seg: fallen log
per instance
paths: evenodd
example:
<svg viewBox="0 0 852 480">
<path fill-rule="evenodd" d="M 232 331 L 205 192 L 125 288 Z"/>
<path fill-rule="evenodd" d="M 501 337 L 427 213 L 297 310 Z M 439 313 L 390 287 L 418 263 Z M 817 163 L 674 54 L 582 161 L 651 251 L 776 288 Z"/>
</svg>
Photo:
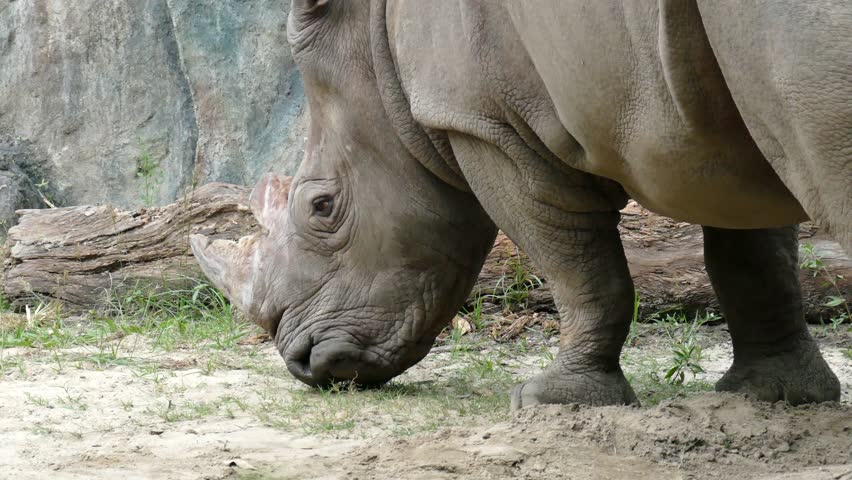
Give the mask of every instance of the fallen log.
<svg viewBox="0 0 852 480">
<path fill-rule="evenodd" d="M 257 226 L 248 206 L 250 188 L 212 182 L 197 189 L 179 202 L 164 207 L 125 211 L 106 205 L 19 211 L 19 223 L 9 231 L 5 247 L 6 258 L 3 264 L 3 292 L 15 308 L 42 302 L 60 301 L 69 311 L 82 311 L 102 308 L 131 290 L 143 289 L 184 288 L 191 286 L 204 277 L 189 249 L 189 234 L 202 233 L 212 238 L 234 239 L 253 232 Z"/>
<path fill-rule="evenodd" d="M 700 312 L 707 310 L 720 311 L 717 300 L 704 267 L 703 256 L 703 234 L 700 226 L 677 221 L 654 214 L 631 201 L 623 211 L 619 228 L 631 274 L 640 303 L 640 314 L 669 311 Z M 845 306 L 826 306 L 828 296 L 840 296 L 848 302 L 852 295 L 849 280 L 852 276 L 852 262 L 838 244 L 820 232 L 812 222 L 806 222 L 799 228 L 800 245 L 811 245 L 815 255 L 821 259 L 828 273 L 836 278 L 834 285 L 827 281 L 826 273 L 807 269 L 800 269 L 800 280 L 803 291 L 806 318 L 812 322 L 828 321 L 845 311 Z M 507 238 L 500 233 L 480 275 L 476 292 L 488 299 L 501 297 L 503 291 L 521 268 L 531 275 L 540 276 L 527 257 Z M 526 307 L 533 310 L 554 311 L 552 295 L 546 281 L 540 286 L 535 282 L 530 290 Z"/>
<path fill-rule="evenodd" d="M 188 239 L 191 234 L 201 233 L 210 237 L 235 240 L 256 230 L 257 226 L 248 206 L 250 188 L 214 183 L 202 186 L 177 203 L 159 208 L 125 211 L 109 206 L 88 206 L 19 211 L 19 224 L 9 231 L 2 274 L 4 295 L 16 307 L 57 300 L 73 311 L 100 309 L 130 290 L 184 288 L 204 279 L 189 249 Z M 719 309 L 703 264 L 701 228 L 655 215 L 632 202 L 623 212 L 620 228 L 630 268 L 643 311 Z M 513 243 L 501 233 L 486 262 L 474 294 L 487 295 L 489 301 L 500 303 L 500 292 L 509 288 L 517 275 L 532 280 L 538 272 Z M 800 232 L 804 242 L 812 244 L 830 272 L 848 278 L 852 275 L 852 263 L 837 244 L 820 235 L 812 224 L 805 224 Z M 821 275 L 815 277 L 812 271 L 802 270 L 801 277 L 809 319 L 830 318 L 836 311 L 824 305 L 827 296 L 837 294 Z M 554 310 L 553 301 L 545 278 L 541 283 L 531 280 L 523 307 L 534 310 Z M 850 299 L 849 283 L 844 279 L 838 283 L 842 296 Z"/>
</svg>

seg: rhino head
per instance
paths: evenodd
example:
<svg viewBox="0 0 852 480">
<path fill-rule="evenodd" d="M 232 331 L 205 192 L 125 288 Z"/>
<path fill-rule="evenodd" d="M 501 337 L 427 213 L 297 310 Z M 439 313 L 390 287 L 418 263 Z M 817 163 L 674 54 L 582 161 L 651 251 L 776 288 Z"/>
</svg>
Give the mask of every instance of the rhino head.
<svg viewBox="0 0 852 480">
<path fill-rule="evenodd" d="M 247 317 L 271 333 L 290 373 L 308 385 L 323 385 L 336 380 L 353 380 L 366 385 L 386 382 L 423 358 L 444 326 L 452 319 L 470 291 L 497 231 L 464 183 L 450 177 L 445 166 L 423 166 L 423 148 L 436 148 L 418 141 L 426 137 L 422 130 L 412 130 L 409 110 L 389 111 L 381 92 L 370 43 L 369 8 L 364 1 L 294 0 L 287 26 L 292 51 L 303 76 L 312 120 L 304 160 L 292 180 L 272 174 L 262 179 L 251 195 L 251 208 L 263 230 L 238 242 L 212 241 L 198 234 L 191 239 L 192 249 L 205 273 Z"/>
</svg>

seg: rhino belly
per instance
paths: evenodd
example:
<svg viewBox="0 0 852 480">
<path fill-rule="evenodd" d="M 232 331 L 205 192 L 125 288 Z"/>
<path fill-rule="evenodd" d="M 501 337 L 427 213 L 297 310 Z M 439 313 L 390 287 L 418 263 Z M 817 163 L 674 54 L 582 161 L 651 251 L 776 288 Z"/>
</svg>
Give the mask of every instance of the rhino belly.
<svg viewBox="0 0 852 480">
<path fill-rule="evenodd" d="M 703 138 L 682 137 L 672 145 L 671 137 L 658 140 L 657 145 L 666 148 L 650 148 L 638 155 L 625 159 L 623 170 L 617 179 L 628 193 L 642 205 L 655 212 L 681 221 L 723 228 L 743 229 L 776 227 L 794 224 L 809 219 L 802 207 L 757 149 L 751 145 L 738 145 L 732 138 L 719 137 Z"/>
</svg>

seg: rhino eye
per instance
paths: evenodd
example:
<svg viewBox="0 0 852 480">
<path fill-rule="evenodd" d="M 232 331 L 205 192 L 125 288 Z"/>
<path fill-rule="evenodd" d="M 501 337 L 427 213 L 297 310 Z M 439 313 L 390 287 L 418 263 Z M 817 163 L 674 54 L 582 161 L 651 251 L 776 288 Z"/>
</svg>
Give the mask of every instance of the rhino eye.
<svg viewBox="0 0 852 480">
<path fill-rule="evenodd" d="M 321 217 L 327 217 L 331 214 L 333 207 L 333 198 L 327 196 L 323 196 L 318 198 L 313 201 L 313 206 L 314 214 Z"/>
</svg>

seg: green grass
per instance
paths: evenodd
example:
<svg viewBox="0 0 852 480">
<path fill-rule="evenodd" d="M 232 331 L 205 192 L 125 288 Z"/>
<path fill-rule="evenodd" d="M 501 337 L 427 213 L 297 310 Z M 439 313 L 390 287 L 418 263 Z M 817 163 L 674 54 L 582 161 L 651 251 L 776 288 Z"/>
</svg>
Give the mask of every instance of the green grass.
<svg viewBox="0 0 852 480">
<path fill-rule="evenodd" d="M 269 427 L 315 435 L 358 436 L 372 428 L 389 429 L 392 434 L 405 436 L 449 426 L 462 426 L 501 421 L 509 418 L 508 390 L 516 380 L 497 358 L 475 353 L 466 353 L 463 358 L 447 361 L 462 364 L 445 375 L 433 381 L 407 383 L 394 381 L 379 388 L 361 389 L 350 383 L 336 384 L 324 389 L 294 388 L 282 394 L 278 382 L 268 382 L 266 386 L 253 392 L 257 400 L 244 404 L 244 409 Z"/>
<path fill-rule="evenodd" d="M 141 288 L 113 298 L 108 309 L 71 321 L 59 312 L 43 308 L 40 316 L 0 331 L 0 370 L 17 372 L 23 377 L 28 366 L 41 362 L 60 375 L 72 369 L 99 370 L 110 368 L 128 368 L 158 400 L 135 403 L 125 396 L 114 399 L 115 406 L 133 416 L 143 415 L 150 421 L 170 423 L 197 421 L 210 417 L 233 418 L 246 415 L 274 428 L 316 435 L 345 436 L 367 436 L 379 431 L 402 436 L 434 431 L 442 427 L 487 424 L 509 419 L 509 390 L 518 380 L 505 365 L 516 353 L 507 348 L 482 353 L 474 338 L 456 336 L 458 349 L 440 359 L 441 374 L 422 382 L 398 380 L 373 390 L 342 384 L 319 390 L 296 385 L 280 358 L 259 354 L 260 348 L 241 346 L 239 341 L 259 329 L 239 321 L 222 294 L 204 283 L 190 288 L 150 292 Z M 183 383 L 176 385 L 177 375 L 173 369 L 194 368 L 201 377 L 235 365 L 250 372 L 255 386 L 224 396 L 194 398 Z M 90 408 L 83 392 L 69 389 L 47 398 L 30 397 L 27 402 L 38 407 L 83 411 Z M 176 356 L 155 354 L 179 351 L 179 359 L 192 359 L 190 366 L 169 367 L 165 361 Z M 6 354 L 9 348 L 40 350 L 41 355 Z M 477 317 L 476 328 L 485 327 L 480 301 L 471 313 Z"/>
<path fill-rule="evenodd" d="M 640 369 L 639 373 L 626 373 L 626 377 L 633 387 L 640 402 L 643 406 L 647 407 L 656 405 L 665 400 L 690 394 L 701 392 L 713 391 L 714 387 L 713 383 L 701 380 L 693 380 L 686 383 L 679 384 L 671 383 L 666 378 L 661 378 L 657 372 L 659 365 L 653 365 Z"/>
<path fill-rule="evenodd" d="M 240 471 L 235 472 L 236 480 L 299 480 L 299 477 L 289 476 L 289 475 L 284 477 L 261 471 L 244 471 L 240 470 Z"/>
<path fill-rule="evenodd" d="M 663 380 L 672 386 L 683 385 L 689 376 L 693 377 L 704 372 L 701 362 L 702 358 L 702 346 L 699 341 L 699 330 L 703 325 L 720 320 L 719 316 L 711 312 L 707 312 L 703 315 L 696 314 L 690 321 L 684 312 L 654 313 L 643 319 L 648 323 L 642 325 L 639 318 L 639 299 L 638 294 L 634 300 L 633 316 L 625 346 L 630 347 L 635 346 L 639 338 L 653 334 L 661 335 L 666 339 L 670 356 L 665 368 Z M 622 359 L 623 363 L 629 360 L 624 353 Z"/>
<path fill-rule="evenodd" d="M 52 428 L 40 424 L 36 424 L 31 427 L 27 430 L 36 435 L 44 436 L 48 436 L 53 435 L 56 431 Z"/>
<path fill-rule="evenodd" d="M 852 308 L 844 296 L 840 286 L 845 279 L 842 275 L 835 274 L 829 270 L 823 259 L 812 244 L 802 243 L 799 251 L 800 259 L 800 268 L 811 271 L 814 277 L 821 276 L 824 281 L 824 285 L 832 290 L 833 294 L 826 296 L 823 306 L 832 309 L 833 313 L 828 322 L 833 331 L 837 331 L 841 324 L 852 321 Z"/>
<path fill-rule="evenodd" d="M 156 352 L 191 351 L 202 375 L 211 375 L 222 364 L 220 354 L 237 351 L 241 340 L 251 334 L 260 332 L 259 328 L 241 321 L 221 293 L 205 283 L 198 283 L 190 288 L 150 292 L 143 289 L 135 289 L 121 296 L 114 296 L 107 309 L 81 317 L 68 317 L 52 305 L 41 305 L 28 309 L 28 315 L 16 315 L 8 313 L 0 327 L 0 374 L 16 373 L 21 379 L 29 376 L 27 364 L 47 364 L 57 375 L 65 373 L 70 369 L 87 370 L 101 370 L 118 367 L 129 367 L 143 376 L 147 373 L 158 372 L 169 369 L 155 360 Z M 25 362 L 19 352 L 8 353 L 12 348 L 37 350 L 46 353 L 42 355 L 28 355 Z"/>
<path fill-rule="evenodd" d="M 140 153 L 136 160 L 137 171 L 136 176 L 140 179 L 142 183 L 139 197 L 145 207 L 151 207 L 155 205 L 158 198 L 159 190 L 165 179 L 165 174 L 158 161 L 154 160 L 153 156 L 141 139 L 138 140 Z"/>
<path fill-rule="evenodd" d="M 504 311 L 510 312 L 523 310 L 527 308 L 530 295 L 533 290 L 543 286 L 543 281 L 537 276 L 531 273 L 525 266 L 519 253 L 509 259 L 507 265 L 511 273 L 502 275 L 498 281 L 492 293 L 484 297 L 497 304 L 503 305 Z"/>
<path fill-rule="evenodd" d="M 127 333 L 141 333 L 153 338 L 155 348 L 167 351 L 189 346 L 204 346 L 211 349 L 224 350 L 234 349 L 240 341 L 252 332 L 257 332 L 256 328 L 237 319 L 234 311 L 225 297 L 216 289 L 205 283 L 199 283 L 190 289 L 164 290 L 152 293 L 141 289 L 130 292 L 121 301 L 113 302 L 112 307 L 101 319 L 105 324 L 118 325 Z"/>
<path fill-rule="evenodd" d="M 702 316 L 696 314 L 690 322 L 684 313 L 676 313 L 674 314 L 667 314 L 663 317 L 655 320 L 656 327 L 665 334 L 669 341 L 671 354 L 670 363 L 664 378 L 671 385 L 683 385 L 688 373 L 694 377 L 698 374 L 705 372 L 700 364 L 702 357 L 702 347 L 698 340 L 698 331 L 701 326 L 709 322 L 719 320 L 718 316 L 709 313 Z"/>
<path fill-rule="evenodd" d="M 254 327 L 237 319 L 229 303 L 219 291 L 204 283 L 200 283 L 189 289 L 160 291 L 151 293 L 141 289 L 132 291 L 122 298 L 114 299 L 106 311 L 92 314 L 83 320 L 69 321 L 60 314 L 48 313 L 34 322 L 30 321 L 22 322 L 12 328 L 0 330 L 0 349 L 19 347 L 53 350 L 81 346 L 94 348 L 88 358 L 98 365 L 107 366 L 116 364 L 125 338 L 136 333 L 150 339 L 154 349 L 169 351 L 181 348 L 203 348 L 213 350 L 233 350 L 248 334 L 259 331 Z"/>
<path fill-rule="evenodd" d="M 63 387 L 64 395 L 60 395 L 57 400 L 59 404 L 65 408 L 72 410 L 83 411 L 87 410 L 88 406 L 82 393 L 73 392 L 68 387 Z"/>
<path fill-rule="evenodd" d="M 130 368 L 137 378 L 148 384 L 159 401 L 137 406 L 131 400 L 116 398 L 116 406 L 130 413 L 141 413 L 168 424 L 213 417 L 251 416 L 271 427 L 317 435 L 365 436 L 370 428 L 389 430 L 396 435 L 410 435 L 443 427 L 488 423 L 509 419 L 508 390 L 518 380 L 505 368 L 505 360 L 514 354 L 507 349 L 483 355 L 471 339 L 457 335 L 458 350 L 444 358 L 446 374 L 432 381 L 414 382 L 395 381 L 380 388 L 366 390 L 343 384 L 320 390 L 296 386 L 280 359 L 258 354 L 261 348 L 240 346 L 239 341 L 257 329 L 238 320 L 224 297 L 205 283 L 189 289 L 150 293 L 139 289 L 114 300 L 108 310 L 72 322 L 60 315 L 44 316 L 37 321 L 25 322 L 2 332 L 0 347 L 0 369 L 25 369 L 27 364 L 43 362 L 59 374 L 73 368 L 98 370 L 115 367 Z M 171 352 L 176 350 L 187 351 L 192 362 L 187 368 L 196 368 L 199 375 L 210 375 L 221 367 L 246 369 L 263 381 L 263 386 L 230 395 L 201 400 L 184 398 L 189 394 L 185 385 L 175 385 L 176 373 L 152 352 Z M 28 403 L 45 408 L 62 408 L 85 410 L 88 406 L 81 392 L 67 390 L 55 398 L 30 398 Z M 6 348 L 30 348 L 43 350 L 46 355 L 30 355 L 24 363 L 18 356 L 10 358 L 3 353 Z"/>
<path fill-rule="evenodd" d="M 89 408 L 82 393 L 74 392 L 70 389 L 66 387 L 62 387 L 64 393 L 59 395 L 53 400 L 44 397 L 33 395 L 28 392 L 24 394 L 26 398 L 26 403 L 43 408 L 52 409 L 57 406 L 71 410 L 84 411 Z"/>
<path fill-rule="evenodd" d="M 11 304 L 4 294 L 0 290 L 0 312 L 7 312 L 11 310 Z"/>
<path fill-rule="evenodd" d="M 476 295 L 472 303 L 468 306 L 463 307 L 460 313 L 468 320 L 470 321 L 473 326 L 475 331 L 483 330 L 487 324 L 488 316 L 483 313 L 483 305 L 485 297 L 481 295 Z"/>
<path fill-rule="evenodd" d="M 703 346 L 700 341 L 699 332 L 704 325 L 721 320 L 719 316 L 711 312 L 706 312 L 702 315 L 696 314 L 691 321 L 684 312 L 660 312 L 651 314 L 644 318 L 640 318 L 640 300 L 637 294 L 634 298 L 633 316 L 625 346 L 636 347 L 640 338 L 652 336 L 662 337 L 668 354 L 667 358 L 656 360 L 650 351 L 637 358 L 625 351 L 621 356 L 626 376 L 633 387 L 642 405 L 649 406 L 656 405 L 662 400 L 691 393 L 713 390 L 713 384 L 695 377 L 705 372 L 701 364 L 703 357 Z"/>
<path fill-rule="evenodd" d="M 226 396 L 210 401 L 188 401 L 177 403 L 169 399 L 154 406 L 146 407 L 145 411 L 150 414 L 160 418 L 163 422 L 170 423 L 200 419 L 215 415 L 224 416 L 228 418 L 234 418 L 233 409 L 233 405 L 240 405 L 231 396 Z"/>
<path fill-rule="evenodd" d="M 27 392 L 24 394 L 27 400 L 26 403 L 44 408 L 54 408 L 50 401 L 46 398 L 38 396 L 33 395 Z"/>
</svg>

